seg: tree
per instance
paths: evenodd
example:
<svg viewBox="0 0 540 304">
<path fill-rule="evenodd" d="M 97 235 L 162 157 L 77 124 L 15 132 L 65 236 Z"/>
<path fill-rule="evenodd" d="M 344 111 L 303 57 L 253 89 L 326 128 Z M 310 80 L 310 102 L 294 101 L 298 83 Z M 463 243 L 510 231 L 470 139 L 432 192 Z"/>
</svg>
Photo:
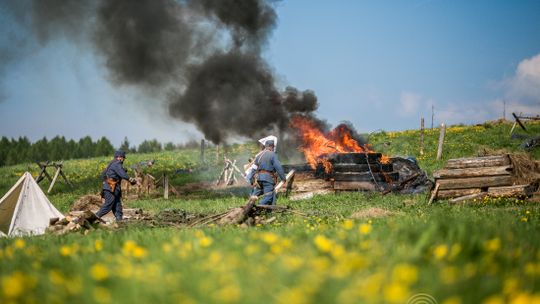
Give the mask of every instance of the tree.
<svg viewBox="0 0 540 304">
<path fill-rule="evenodd" d="M 112 155 L 114 151 L 114 148 L 110 142 L 106 137 L 101 137 L 96 143 L 95 147 L 94 156 L 103 156 Z"/>
<path fill-rule="evenodd" d="M 126 136 L 122 142 L 119 148 L 121 150 L 125 152 L 129 152 L 130 150 L 130 144 L 128 139 L 127 136 Z"/>
<path fill-rule="evenodd" d="M 176 146 L 173 144 L 175 143 L 169 142 L 165 144 L 164 149 L 164 150 L 168 151 L 172 151 L 176 149 Z"/>
<path fill-rule="evenodd" d="M 145 153 L 158 152 L 162 150 L 162 148 L 161 143 L 160 143 L 155 139 L 151 140 L 146 140 L 141 143 L 138 148 L 138 152 L 141 153 Z"/>
<path fill-rule="evenodd" d="M 44 161 L 49 160 L 49 146 L 48 141 L 46 137 L 43 137 L 43 138 L 35 142 L 32 146 L 31 150 L 30 161 Z"/>
<path fill-rule="evenodd" d="M 49 143 L 49 156 L 50 160 L 62 160 L 67 159 L 67 145 L 65 137 L 55 136 Z"/>
<path fill-rule="evenodd" d="M 78 143 L 77 156 L 77 158 L 86 158 L 94 156 L 94 152 L 95 148 L 94 144 L 90 136 L 86 136 L 86 137 L 81 138 Z"/>
</svg>

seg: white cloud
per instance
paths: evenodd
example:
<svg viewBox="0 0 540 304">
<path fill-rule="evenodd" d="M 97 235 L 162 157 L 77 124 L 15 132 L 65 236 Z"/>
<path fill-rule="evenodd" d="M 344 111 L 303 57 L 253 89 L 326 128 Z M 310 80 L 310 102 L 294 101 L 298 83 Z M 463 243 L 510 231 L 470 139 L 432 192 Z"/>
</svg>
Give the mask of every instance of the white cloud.
<svg viewBox="0 0 540 304">
<path fill-rule="evenodd" d="M 505 94 L 505 99 L 510 100 L 512 104 L 520 104 L 526 106 L 527 111 L 532 110 L 534 112 L 540 112 L 540 53 L 530 58 L 525 59 L 519 63 L 514 76 L 504 82 Z"/>
<path fill-rule="evenodd" d="M 402 91 L 400 97 L 400 107 L 397 108 L 398 114 L 401 116 L 412 116 L 412 115 L 417 113 L 420 106 L 422 102 L 422 96 L 413 92 Z"/>
</svg>

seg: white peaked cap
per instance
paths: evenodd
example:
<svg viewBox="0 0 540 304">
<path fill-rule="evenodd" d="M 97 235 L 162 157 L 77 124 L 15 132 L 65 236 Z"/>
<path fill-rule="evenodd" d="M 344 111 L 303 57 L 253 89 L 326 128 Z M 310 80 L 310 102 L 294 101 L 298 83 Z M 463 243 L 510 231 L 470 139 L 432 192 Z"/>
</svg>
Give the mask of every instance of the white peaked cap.
<svg viewBox="0 0 540 304">
<path fill-rule="evenodd" d="M 258 140 L 258 142 L 259 142 L 264 146 L 266 142 L 266 141 L 271 140 L 275 141 L 274 142 L 274 149 L 278 148 L 277 147 L 277 142 L 278 140 L 276 136 L 271 135 L 266 137 L 265 137 Z"/>
</svg>

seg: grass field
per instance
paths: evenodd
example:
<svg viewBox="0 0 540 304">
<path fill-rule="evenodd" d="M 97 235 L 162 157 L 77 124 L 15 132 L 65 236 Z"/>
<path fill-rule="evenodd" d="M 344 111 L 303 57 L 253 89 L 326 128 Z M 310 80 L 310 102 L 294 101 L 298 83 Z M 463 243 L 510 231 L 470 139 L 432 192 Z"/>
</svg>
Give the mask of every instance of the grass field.
<svg viewBox="0 0 540 304">
<path fill-rule="evenodd" d="M 388 195 L 353 193 L 317 196 L 307 200 L 293 202 L 281 197 L 278 204 L 289 205 L 308 215 L 276 214 L 277 220 L 270 225 L 245 229 L 237 227 L 208 227 L 196 229 L 153 228 L 132 224 L 113 231 L 98 230 L 87 234 L 51 235 L 0 240 L 0 303 L 65 302 L 92 303 L 347 303 L 406 303 L 408 299 L 425 300 L 430 295 L 439 303 L 540 303 L 540 206 L 517 200 L 486 200 L 468 205 L 449 206 L 443 202 L 428 206 L 423 195 Z M 418 156 L 419 131 L 383 132 L 370 135 L 370 141 L 376 149 L 393 156 L 414 156 L 428 173 L 442 167 L 447 159 L 474 155 L 483 148 L 519 151 L 521 141 L 509 139 L 510 124 L 486 124 L 477 126 L 456 126 L 448 128 L 443 161 L 434 160 L 438 130 L 428 130 L 426 136 L 426 154 Z M 48 198 L 63 212 L 78 196 L 99 191 L 98 176 L 108 158 L 65 161 L 66 173 L 75 184 L 75 190 L 59 184 Z M 233 193 L 208 193 L 203 198 L 149 199 L 128 202 L 129 207 L 140 207 L 152 213 L 173 207 L 196 213 L 213 213 L 244 204 L 246 197 Z M 141 155 L 128 155 L 126 166 L 147 159 L 156 159 L 156 165 L 151 170 L 152 174 L 173 173 L 178 169 L 198 168 L 198 150 Z M 5 193 L 23 172 L 29 169 L 34 175 L 38 173 L 34 164 L 0 168 L 0 193 Z M 196 170 L 197 174 L 176 174 L 172 180 L 175 185 L 193 181 L 214 179 L 218 173 L 214 162 L 206 170 Z M 380 208 L 390 212 L 384 217 L 351 219 L 351 214 L 370 208 Z M 232 157 L 249 154 L 255 146 L 233 146 L 229 152 Z M 540 134 L 540 124 L 530 125 L 532 131 Z M 531 155 L 540 160 L 538 147 Z"/>
</svg>

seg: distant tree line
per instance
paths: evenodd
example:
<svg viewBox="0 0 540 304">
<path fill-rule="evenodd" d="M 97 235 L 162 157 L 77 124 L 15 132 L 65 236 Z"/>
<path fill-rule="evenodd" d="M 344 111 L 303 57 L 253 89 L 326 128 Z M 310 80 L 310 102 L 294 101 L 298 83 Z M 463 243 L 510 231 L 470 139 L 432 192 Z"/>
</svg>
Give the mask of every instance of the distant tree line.
<svg viewBox="0 0 540 304">
<path fill-rule="evenodd" d="M 68 140 L 63 136 L 57 136 L 49 140 L 45 137 L 33 143 L 26 137 L 20 137 L 16 139 L 3 136 L 0 140 L 0 166 L 12 165 L 25 162 L 67 160 L 67 159 L 86 158 L 112 155 L 115 149 L 111 143 L 105 136 L 94 142 L 90 136 L 83 137 L 77 141 L 72 139 Z M 131 153 L 147 153 L 163 151 L 170 151 L 188 148 L 199 148 L 200 142 L 194 140 L 181 144 L 176 144 L 169 142 L 162 144 L 155 139 L 143 141 L 138 147 L 131 146 L 126 136 L 118 149 Z"/>
</svg>

